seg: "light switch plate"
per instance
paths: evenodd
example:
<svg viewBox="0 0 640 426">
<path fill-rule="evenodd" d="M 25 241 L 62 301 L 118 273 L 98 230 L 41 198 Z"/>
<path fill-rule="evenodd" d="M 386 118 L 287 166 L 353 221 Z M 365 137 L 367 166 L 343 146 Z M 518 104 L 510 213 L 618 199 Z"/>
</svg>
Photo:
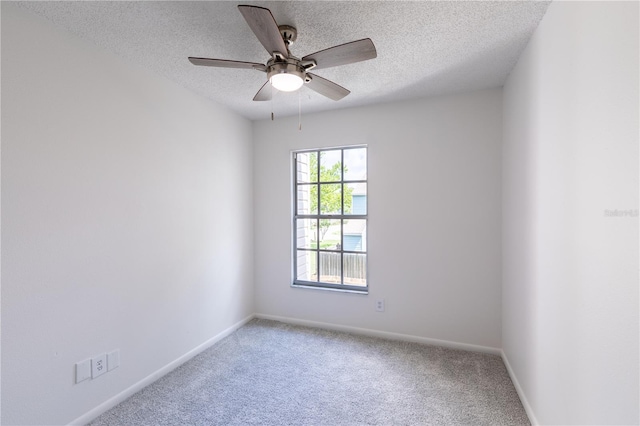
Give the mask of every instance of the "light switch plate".
<svg viewBox="0 0 640 426">
<path fill-rule="evenodd" d="M 87 359 L 77 363 L 76 366 L 76 383 L 79 383 L 90 378 L 91 378 L 91 359 Z"/>
<path fill-rule="evenodd" d="M 108 371 L 111 371 L 116 368 L 120 366 L 120 360 L 119 349 L 117 349 L 107 354 L 107 359 Z"/>
<path fill-rule="evenodd" d="M 91 360 L 92 374 L 92 378 L 94 379 L 107 372 L 107 354 L 101 354 Z"/>
</svg>

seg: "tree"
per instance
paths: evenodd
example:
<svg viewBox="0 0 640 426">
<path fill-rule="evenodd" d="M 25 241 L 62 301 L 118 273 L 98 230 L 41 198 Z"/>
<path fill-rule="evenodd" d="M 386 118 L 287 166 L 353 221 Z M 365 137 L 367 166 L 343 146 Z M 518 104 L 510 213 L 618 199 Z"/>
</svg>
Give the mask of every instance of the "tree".
<svg viewBox="0 0 640 426">
<path fill-rule="evenodd" d="M 318 189 L 319 185 L 312 185 L 310 194 L 311 200 L 311 211 L 315 211 L 319 214 L 340 214 L 342 206 L 341 188 L 343 185 L 338 184 L 322 184 L 320 195 L 320 206 L 318 206 Z M 336 162 L 329 169 L 324 165 L 322 159 L 324 152 L 320 152 L 320 177 L 319 182 L 340 182 L 342 178 L 341 169 L 342 165 L 341 162 Z M 310 182 L 318 182 L 318 157 L 315 153 L 310 156 Z M 331 219 L 319 219 L 319 241 L 323 240 L 331 225 Z M 352 203 L 352 196 L 353 188 L 344 185 L 344 210 L 350 211 Z M 345 173 L 347 170 L 345 165 Z"/>
</svg>

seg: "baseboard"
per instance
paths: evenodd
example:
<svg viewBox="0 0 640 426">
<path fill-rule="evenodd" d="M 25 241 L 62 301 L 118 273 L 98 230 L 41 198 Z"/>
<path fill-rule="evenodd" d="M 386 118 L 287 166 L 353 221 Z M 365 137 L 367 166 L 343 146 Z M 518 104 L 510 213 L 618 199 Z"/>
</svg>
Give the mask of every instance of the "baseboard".
<svg viewBox="0 0 640 426">
<path fill-rule="evenodd" d="M 125 400 L 131 396 L 170 372 L 232 333 L 256 317 L 252 314 L 221 332 L 215 336 L 173 361 L 128 388 L 71 422 L 70 425 L 84 425 L 93 420 L 97 417 Z"/>
<path fill-rule="evenodd" d="M 497 348 L 483 346 L 450 341 L 422 337 L 363 328 L 354 327 L 328 323 L 304 320 L 293 318 L 256 313 L 254 317 L 258 318 L 267 319 L 291 324 L 331 330 L 394 340 L 398 340 L 463 350 L 497 355 L 501 355 L 501 349 Z"/>
<path fill-rule="evenodd" d="M 510 364 L 506 355 L 502 349 L 501 352 L 501 356 L 510 377 L 515 387 L 522 404 L 529 419 L 530 423 L 534 426 L 541 424 L 537 420 L 532 408 L 527 399 L 523 389 L 520 385 L 518 380 Z"/>
</svg>

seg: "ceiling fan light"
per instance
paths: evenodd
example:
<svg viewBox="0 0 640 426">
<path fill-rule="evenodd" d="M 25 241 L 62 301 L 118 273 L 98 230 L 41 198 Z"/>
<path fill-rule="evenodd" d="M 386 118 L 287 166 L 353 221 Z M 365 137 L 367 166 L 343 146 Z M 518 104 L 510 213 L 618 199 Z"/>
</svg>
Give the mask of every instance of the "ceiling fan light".
<svg viewBox="0 0 640 426">
<path fill-rule="evenodd" d="M 302 78 L 296 74 L 288 73 L 278 73 L 271 76 L 270 79 L 272 86 L 279 91 L 290 92 L 298 90 L 302 86 L 304 82 Z"/>
</svg>

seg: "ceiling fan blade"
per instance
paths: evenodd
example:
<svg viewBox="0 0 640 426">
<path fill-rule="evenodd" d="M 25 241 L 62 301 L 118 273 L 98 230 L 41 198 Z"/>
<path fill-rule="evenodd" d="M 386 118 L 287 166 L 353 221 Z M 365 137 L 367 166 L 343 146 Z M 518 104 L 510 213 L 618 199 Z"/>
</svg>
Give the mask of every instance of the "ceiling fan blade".
<svg viewBox="0 0 640 426">
<path fill-rule="evenodd" d="M 267 69 L 265 65 L 257 63 L 217 59 L 190 57 L 188 59 L 192 64 L 200 66 L 207 66 L 227 68 L 254 69 L 266 72 Z"/>
<path fill-rule="evenodd" d="M 256 94 L 253 99 L 253 101 L 268 101 L 272 99 L 272 95 L 278 92 L 278 90 L 272 87 L 270 81 L 267 81 Z"/>
<path fill-rule="evenodd" d="M 371 39 L 367 38 L 361 40 L 355 41 L 325 49 L 303 57 L 302 61 L 314 60 L 317 64 L 313 69 L 319 69 L 354 63 L 371 59 L 376 58 L 377 54 L 375 47 Z"/>
<path fill-rule="evenodd" d="M 239 5 L 238 8 L 244 17 L 250 27 L 258 39 L 268 52 L 273 56 L 274 52 L 278 52 L 288 59 L 288 51 L 277 24 L 269 9 L 255 6 L 243 5 Z"/>
<path fill-rule="evenodd" d="M 343 98 L 348 95 L 350 91 L 339 85 L 328 80 L 311 73 L 306 73 L 311 79 L 306 82 L 307 87 L 335 101 L 337 101 Z"/>
</svg>

